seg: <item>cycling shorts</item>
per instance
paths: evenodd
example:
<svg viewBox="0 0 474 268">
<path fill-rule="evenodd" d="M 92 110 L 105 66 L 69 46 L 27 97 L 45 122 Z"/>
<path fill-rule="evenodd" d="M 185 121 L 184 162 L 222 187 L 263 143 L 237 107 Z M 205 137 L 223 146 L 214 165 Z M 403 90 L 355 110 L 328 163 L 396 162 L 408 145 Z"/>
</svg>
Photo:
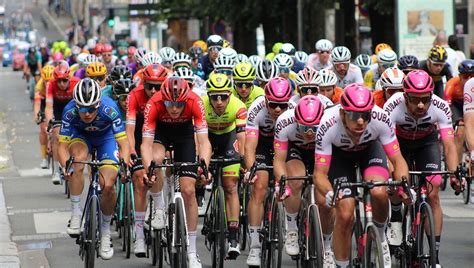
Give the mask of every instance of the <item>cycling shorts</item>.
<svg viewBox="0 0 474 268">
<path fill-rule="evenodd" d="M 382 144 L 378 141 L 371 141 L 364 150 L 356 151 L 348 151 L 342 150 L 335 146 L 332 146 L 332 158 L 330 168 L 328 173 L 328 177 L 332 185 L 337 181 L 335 180 L 346 182 L 356 182 L 357 176 L 355 166 L 357 165 L 362 174 L 366 174 L 369 170 L 377 172 L 379 174 L 386 174 L 388 177 L 388 168 L 387 159 L 383 149 Z M 357 189 L 351 189 L 347 188 L 342 190 L 343 198 L 353 197 L 357 193 Z"/>
<path fill-rule="evenodd" d="M 274 149 L 273 146 L 273 137 L 259 137 L 258 142 L 256 149 L 256 162 L 260 164 L 264 164 L 268 166 L 272 166 L 273 164 Z"/>
<path fill-rule="evenodd" d="M 141 158 L 141 152 L 142 134 L 142 130 L 144 122 L 144 117 L 141 115 L 140 115 L 136 117 L 135 126 L 134 136 L 135 138 L 135 150 L 137 154 L 137 157 Z"/>
<path fill-rule="evenodd" d="M 40 112 L 44 113 L 45 112 L 46 102 L 45 98 L 43 98 L 42 100 L 41 98 L 40 107 Z"/>
<path fill-rule="evenodd" d="M 115 163 L 119 163 L 119 155 L 118 146 L 114 136 L 111 131 L 106 135 L 97 137 L 97 136 L 86 135 L 77 131 L 78 130 L 73 130 L 70 141 L 69 146 L 77 142 L 83 143 L 88 147 L 89 153 L 91 152 L 94 147 L 97 151 L 97 160 L 107 162 Z M 117 170 L 118 170 L 119 166 L 110 166 Z"/>
<path fill-rule="evenodd" d="M 433 132 L 433 133 L 421 139 L 415 141 L 398 138 L 399 143 L 402 154 L 406 161 L 409 166 L 410 170 L 423 171 L 441 171 L 441 154 L 439 144 L 437 137 L 437 132 Z M 427 177 L 427 180 L 435 185 L 440 185 L 442 177 L 439 175 Z M 414 162 L 414 168 L 413 165 L 413 160 Z"/>
<path fill-rule="evenodd" d="M 453 126 L 454 128 L 459 122 L 463 120 L 463 103 L 453 102 L 452 102 L 450 106 L 452 114 L 452 118 Z"/>
<path fill-rule="evenodd" d="M 58 120 L 61 121 L 62 119 L 62 115 L 65 107 L 68 103 L 69 102 L 64 102 L 54 101 L 53 104 L 53 110 L 54 120 Z"/>
<path fill-rule="evenodd" d="M 235 128 L 233 131 L 226 133 L 220 135 L 216 134 L 209 133 L 209 138 L 213 151 L 213 157 L 217 158 L 218 157 L 228 158 L 235 159 L 239 159 L 239 155 L 237 151 L 238 145 Z M 240 170 L 240 164 L 232 164 L 230 165 L 225 165 L 223 168 L 223 177 L 230 176 L 239 176 Z"/>
<path fill-rule="evenodd" d="M 302 161 L 305 166 L 306 169 L 308 174 L 312 174 L 314 169 L 314 149 L 310 149 L 310 150 L 300 148 L 293 144 L 293 143 L 289 142 L 289 146 L 287 154 L 286 161 L 287 162 L 291 160 L 297 160 Z"/>
<path fill-rule="evenodd" d="M 180 124 L 173 124 L 158 122 L 155 131 L 154 143 L 162 144 L 168 150 L 173 147 L 174 162 L 196 162 L 196 151 L 194 135 L 194 127 L 191 121 Z M 197 178 L 197 167 L 184 167 L 178 171 L 178 176 L 181 177 L 185 176 L 188 177 Z"/>
</svg>

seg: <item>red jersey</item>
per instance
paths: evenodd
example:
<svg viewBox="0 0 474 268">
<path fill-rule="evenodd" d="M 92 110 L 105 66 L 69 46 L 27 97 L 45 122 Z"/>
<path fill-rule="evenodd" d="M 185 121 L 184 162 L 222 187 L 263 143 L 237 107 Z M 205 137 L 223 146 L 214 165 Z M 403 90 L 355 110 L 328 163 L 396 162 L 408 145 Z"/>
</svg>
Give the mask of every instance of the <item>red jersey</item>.
<svg viewBox="0 0 474 268">
<path fill-rule="evenodd" d="M 453 102 L 460 103 L 462 104 L 464 100 L 464 89 L 462 85 L 461 84 L 461 80 L 459 76 L 455 77 L 454 77 L 447 81 L 444 92 L 444 99 L 450 104 Z"/>
<path fill-rule="evenodd" d="M 56 79 L 51 80 L 48 84 L 47 89 L 46 98 L 46 102 L 50 102 L 51 103 L 55 102 L 66 103 L 73 99 L 73 92 L 76 85 L 80 80 L 81 79 L 76 77 L 72 77 L 70 78 L 69 79 L 69 85 L 67 89 L 68 90 L 62 90 L 58 87 Z"/>
<path fill-rule="evenodd" d="M 146 93 L 142 84 L 141 84 L 130 92 L 128 95 L 127 100 L 127 112 L 126 114 L 127 124 L 133 124 L 133 126 L 136 122 L 137 115 L 138 115 L 143 118 L 145 107 L 149 98 Z"/>
<path fill-rule="evenodd" d="M 377 90 L 373 92 L 373 95 L 375 104 L 381 108 L 383 108 L 386 101 L 385 99 L 384 90 Z"/>
<path fill-rule="evenodd" d="M 193 120 L 195 131 L 197 134 L 209 132 L 205 116 L 205 110 L 204 105 L 200 97 L 190 90 L 184 109 L 179 117 L 180 118 L 172 119 L 167 111 L 160 92 L 157 93 L 147 102 L 144 114 L 143 137 L 154 137 L 157 123 L 158 122 L 177 125 Z"/>
</svg>

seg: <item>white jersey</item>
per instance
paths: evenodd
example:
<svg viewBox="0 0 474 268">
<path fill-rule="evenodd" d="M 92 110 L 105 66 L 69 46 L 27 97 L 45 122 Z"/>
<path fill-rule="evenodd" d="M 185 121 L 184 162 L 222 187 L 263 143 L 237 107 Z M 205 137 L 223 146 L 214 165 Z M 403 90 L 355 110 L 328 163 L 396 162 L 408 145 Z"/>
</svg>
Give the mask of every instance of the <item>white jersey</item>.
<svg viewBox="0 0 474 268">
<path fill-rule="evenodd" d="M 464 114 L 472 112 L 474 112 L 474 78 L 471 78 L 465 83 L 464 88 L 464 101 L 463 108 Z"/>
<path fill-rule="evenodd" d="M 202 78 L 196 75 L 194 75 L 193 90 L 198 96 L 202 97 L 207 95 L 207 90 L 205 82 Z"/>
<path fill-rule="evenodd" d="M 295 109 L 289 109 L 279 116 L 275 124 L 274 146 L 276 149 L 287 150 L 288 148 L 288 144 L 291 143 L 300 148 L 304 150 L 314 150 L 315 146 L 315 139 L 305 140 L 303 135 L 304 133 L 298 129 L 297 122 L 295 116 Z"/>
<path fill-rule="evenodd" d="M 325 108 L 333 105 L 333 103 L 330 99 L 325 96 L 321 94 L 317 94 L 319 95 L 316 95 L 319 99 Z M 299 102 L 301 98 L 299 94 L 296 94 L 291 97 L 289 101 L 292 106 L 296 107 L 296 106 Z"/>
<path fill-rule="evenodd" d="M 321 64 L 319 60 L 319 57 L 317 53 L 313 53 L 309 55 L 308 60 L 306 66 L 308 66 L 318 71 L 325 69 L 331 68 L 333 66 L 330 59 L 328 61 L 326 64 Z"/>
<path fill-rule="evenodd" d="M 458 59 L 458 53 L 447 45 L 446 45 L 442 47 L 444 47 L 448 56 L 446 61 L 449 65 L 453 77 L 460 75 L 459 74 L 458 67 L 460 63 L 460 62 Z"/>
<path fill-rule="evenodd" d="M 336 75 L 338 78 L 337 86 L 344 89 L 346 86 L 353 83 L 364 84 L 364 82 L 361 70 L 359 67 L 351 63 L 350 64 L 348 70 L 345 76 L 343 77 L 340 76 L 335 69 L 335 66 L 330 69 L 337 74 Z"/>
<path fill-rule="evenodd" d="M 248 110 L 248 114 L 246 128 L 246 132 L 247 136 L 256 136 L 260 135 L 271 138 L 274 136 L 274 131 L 275 121 L 269 113 L 266 105 L 265 96 L 258 96 L 254 101 Z M 292 106 L 290 102 L 289 109 L 293 108 L 293 104 Z"/>
<path fill-rule="evenodd" d="M 431 134 L 438 128 L 442 139 L 453 137 L 454 133 L 452 125 L 451 111 L 447 102 L 433 94 L 431 103 L 425 116 L 417 119 L 408 112 L 407 107 L 406 100 L 403 92 L 398 92 L 391 96 L 384 105 L 384 109 L 389 115 L 391 120 L 396 126 L 396 132 L 399 137 L 410 140 L 417 140 L 426 137 Z"/>
</svg>

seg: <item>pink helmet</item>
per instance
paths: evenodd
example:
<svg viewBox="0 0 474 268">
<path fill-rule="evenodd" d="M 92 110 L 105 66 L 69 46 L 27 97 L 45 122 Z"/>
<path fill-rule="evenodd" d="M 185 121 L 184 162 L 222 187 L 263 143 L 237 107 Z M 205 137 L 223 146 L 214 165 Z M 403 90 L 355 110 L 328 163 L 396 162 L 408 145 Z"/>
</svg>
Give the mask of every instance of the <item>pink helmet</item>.
<svg viewBox="0 0 474 268">
<path fill-rule="evenodd" d="M 355 83 L 352 83 L 344 88 L 344 92 L 341 98 L 340 102 L 343 109 L 347 111 L 362 112 L 371 110 L 374 106 L 374 100 L 372 94 L 368 88 L 363 85 Z"/>
<path fill-rule="evenodd" d="M 297 122 L 302 125 L 311 126 L 318 125 L 320 121 L 324 111 L 324 109 L 319 98 L 313 95 L 307 95 L 300 99 L 299 103 L 296 105 L 295 112 L 295 117 Z"/>
<path fill-rule="evenodd" d="M 290 84 L 287 79 L 280 77 L 276 77 L 274 78 L 273 78 L 266 84 L 265 89 L 265 95 L 267 99 L 267 100 L 271 101 L 282 102 L 286 102 L 290 99 L 292 91 Z"/>
<path fill-rule="evenodd" d="M 430 75 L 426 72 L 422 70 L 414 70 L 410 72 L 409 72 L 405 78 L 403 84 L 403 88 L 406 93 L 420 93 L 433 92 L 434 90 L 434 84 L 433 80 Z"/>
<path fill-rule="evenodd" d="M 61 52 L 55 52 L 52 57 L 53 60 L 56 61 L 63 60 L 63 56 Z"/>
</svg>

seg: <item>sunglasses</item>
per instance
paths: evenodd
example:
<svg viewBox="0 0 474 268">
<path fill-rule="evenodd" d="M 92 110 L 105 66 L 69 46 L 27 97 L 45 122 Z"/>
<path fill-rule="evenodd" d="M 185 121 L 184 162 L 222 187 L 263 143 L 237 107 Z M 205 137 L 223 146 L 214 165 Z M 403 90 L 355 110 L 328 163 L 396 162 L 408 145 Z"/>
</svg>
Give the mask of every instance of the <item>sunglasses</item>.
<svg viewBox="0 0 474 268">
<path fill-rule="evenodd" d="M 384 64 L 381 64 L 379 65 L 385 69 L 387 69 L 395 66 L 395 64 L 393 63 L 388 63 Z"/>
<path fill-rule="evenodd" d="M 150 91 L 154 89 L 157 91 L 159 91 L 161 87 L 162 84 L 161 83 L 159 84 L 154 84 L 145 82 L 144 85 L 144 89 Z"/>
<path fill-rule="evenodd" d="M 59 79 L 57 79 L 57 83 L 59 84 L 60 83 L 68 83 L 69 79 L 63 78 Z"/>
<path fill-rule="evenodd" d="M 80 106 L 76 106 L 80 114 L 81 113 L 91 113 L 95 112 L 98 108 L 98 106 L 91 106 L 93 107 L 89 106 L 88 107 Z"/>
<path fill-rule="evenodd" d="M 233 74 L 233 70 L 225 69 L 220 69 L 216 70 L 216 73 L 221 74 L 223 74 L 228 75 L 228 76 Z"/>
<path fill-rule="evenodd" d="M 301 87 L 299 88 L 301 93 L 306 94 L 314 94 L 319 92 L 319 88 L 317 87 Z"/>
<path fill-rule="evenodd" d="M 389 94 L 392 95 L 398 92 L 403 92 L 403 88 L 395 88 L 383 87 L 381 88 Z"/>
<path fill-rule="evenodd" d="M 317 51 L 319 52 L 317 53 L 322 54 L 327 53 L 325 54 L 330 54 L 330 51 L 322 50 Z"/>
<path fill-rule="evenodd" d="M 100 81 L 100 82 L 105 80 L 105 76 L 95 76 L 97 77 L 92 77 L 90 78 L 96 81 Z"/>
<path fill-rule="evenodd" d="M 432 94 L 430 94 L 430 96 L 421 97 L 417 97 L 410 95 L 407 94 L 407 97 L 410 103 L 418 105 L 416 104 L 423 103 L 425 105 L 429 103 L 431 103 L 432 99 Z"/>
<path fill-rule="evenodd" d="M 239 88 L 249 88 L 253 86 L 253 83 L 251 82 L 234 82 L 235 86 Z"/>
<path fill-rule="evenodd" d="M 371 111 L 362 112 L 348 111 L 344 111 L 346 115 L 350 120 L 355 121 L 359 120 L 360 118 L 365 122 L 366 122 L 370 121 L 372 113 Z"/>
<path fill-rule="evenodd" d="M 164 103 L 165 107 L 174 107 L 181 108 L 185 106 L 186 102 L 181 102 L 169 101 L 165 100 Z"/>
<path fill-rule="evenodd" d="M 216 52 L 217 50 L 217 52 L 221 50 L 223 48 L 220 46 L 212 46 L 207 49 L 212 52 Z"/>
<path fill-rule="evenodd" d="M 291 70 L 287 67 L 281 67 L 283 68 L 279 68 L 279 73 L 289 73 L 290 71 Z"/>
<path fill-rule="evenodd" d="M 224 94 L 208 94 L 209 98 L 213 101 L 219 101 L 219 100 L 224 102 L 225 101 L 230 97 L 230 94 L 226 94 L 228 93 Z"/>
<path fill-rule="evenodd" d="M 301 124 L 298 123 L 297 126 L 299 130 L 306 134 L 315 133 L 317 132 L 318 126 L 309 126 Z"/>
<path fill-rule="evenodd" d="M 279 106 L 281 110 L 285 110 L 288 109 L 289 105 L 288 102 L 278 102 L 268 101 L 268 107 L 272 109 L 277 109 Z"/>
</svg>

